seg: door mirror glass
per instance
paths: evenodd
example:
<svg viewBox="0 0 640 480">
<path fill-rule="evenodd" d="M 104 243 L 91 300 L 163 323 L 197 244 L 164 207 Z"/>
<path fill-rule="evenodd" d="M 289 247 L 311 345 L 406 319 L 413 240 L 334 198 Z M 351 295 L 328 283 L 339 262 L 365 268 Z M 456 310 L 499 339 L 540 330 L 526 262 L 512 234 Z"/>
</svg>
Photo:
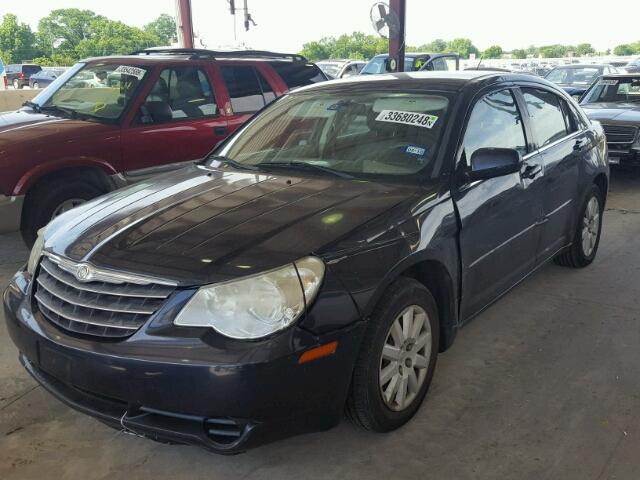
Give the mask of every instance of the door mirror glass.
<svg viewBox="0 0 640 480">
<path fill-rule="evenodd" d="M 142 114 L 141 119 L 141 123 L 163 123 L 173 119 L 173 111 L 167 102 L 161 101 L 147 101 L 142 105 L 141 110 Z"/>
<path fill-rule="evenodd" d="M 519 151 L 515 149 L 503 148 L 479 148 L 473 154 L 471 158 L 471 176 L 473 180 L 485 179 L 497 177 L 517 172 L 520 170 L 521 162 L 521 155 Z"/>
</svg>

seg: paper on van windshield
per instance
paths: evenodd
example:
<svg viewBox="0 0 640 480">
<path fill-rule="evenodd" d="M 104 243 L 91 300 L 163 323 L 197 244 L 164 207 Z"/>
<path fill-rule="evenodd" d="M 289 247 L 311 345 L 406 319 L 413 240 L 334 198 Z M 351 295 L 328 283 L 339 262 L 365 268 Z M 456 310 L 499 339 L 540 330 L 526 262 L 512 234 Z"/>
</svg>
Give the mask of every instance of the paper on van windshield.
<svg viewBox="0 0 640 480">
<path fill-rule="evenodd" d="M 119 65 L 113 72 L 116 73 L 124 74 L 136 77 L 139 81 L 145 75 L 146 71 L 145 69 L 137 67 L 124 65 Z"/>
<path fill-rule="evenodd" d="M 377 121 L 402 124 L 421 127 L 430 129 L 433 128 L 439 117 L 435 115 L 421 113 L 393 110 L 382 110 L 375 119 Z"/>
<path fill-rule="evenodd" d="M 609 86 L 613 86 L 618 84 L 618 80 L 612 79 L 603 79 L 598 83 L 601 85 Z"/>
</svg>

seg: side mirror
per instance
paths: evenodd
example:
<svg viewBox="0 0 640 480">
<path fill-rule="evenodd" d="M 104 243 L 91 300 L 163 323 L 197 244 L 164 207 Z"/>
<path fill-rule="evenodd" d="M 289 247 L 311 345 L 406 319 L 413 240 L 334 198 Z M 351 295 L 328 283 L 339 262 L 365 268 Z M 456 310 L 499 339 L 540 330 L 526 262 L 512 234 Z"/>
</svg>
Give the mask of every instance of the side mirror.
<svg viewBox="0 0 640 480">
<path fill-rule="evenodd" d="M 173 111 L 167 102 L 161 101 L 148 101 L 143 104 L 141 108 L 142 114 L 143 114 L 141 118 L 142 123 L 161 123 L 169 121 L 173 119 Z"/>
<path fill-rule="evenodd" d="M 487 179 L 502 176 L 513 173 L 519 172 L 521 166 L 522 160 L 520 152 L 514 149 L 502 148 L 480 148 L 473 153 L 471 157 L 471 176 L 472 180 Z"/>
</svg>

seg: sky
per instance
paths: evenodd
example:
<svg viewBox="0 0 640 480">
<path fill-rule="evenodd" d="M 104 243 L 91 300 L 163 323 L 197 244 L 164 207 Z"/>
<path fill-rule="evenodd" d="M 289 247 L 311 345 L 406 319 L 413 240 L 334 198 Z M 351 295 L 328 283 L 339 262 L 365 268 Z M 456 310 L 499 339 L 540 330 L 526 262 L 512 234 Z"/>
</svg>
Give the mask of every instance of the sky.
<svg viewBox="0 0 640 480">
<path fill-rule="evenodd" d="M 481 50 L 496 44 L 507 50 L 535 45 L 592 43 L 595 48 L 603 51 L 619 44 L 639 41 L 640 0 L 618 0 L 610 21 L 594 13 L 588 2 L 548 0 L 525 1 L 521 0 L 467 0 L 447 1 L 407 0 L 406 44 L 414 46 L 427 43 L 436 38 L 451 39 L 457 37 L 468 37 Z M 203 46 L 210 48 L 231 47 L 243 44 L 250 48 L 290 52 L 299 52 L 305 42 L 356 31 L 374 34 L 369 18 L 369 11 L 375 0 L 248 0 L 249 11 L 258 25 L 244 32 L 242 11 L 238 10 L 236 17 L 236 34 L 234 40 L 234 18 L 229 12 L 227 0 L 192 0 L 195 30 Z M 141 26 L 151 21 L 161 13 L 175 14 L 175 0 L 36 0 L 18 1 L 0 0 L 0 16 L 6 13 L 15 13 L 20 21 L 28 23 L 35 29 L 40 18 L 47 15 L 52 9 L 73 7 L 89 9 L 115 20 L 120 20 L 130 25 Z M 244 0 L 236 0 L 236 7 L 241 7 Z"/>
</svg>

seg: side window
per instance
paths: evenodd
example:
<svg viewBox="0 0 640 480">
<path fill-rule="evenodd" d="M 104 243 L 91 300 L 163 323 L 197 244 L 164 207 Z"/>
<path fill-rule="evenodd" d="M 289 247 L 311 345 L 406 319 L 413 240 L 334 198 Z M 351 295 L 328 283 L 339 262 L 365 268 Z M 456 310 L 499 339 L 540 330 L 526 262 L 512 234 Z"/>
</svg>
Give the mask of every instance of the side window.
<svg viewBox="0 0 640 480">
<path fill-rule="evenodd" d="M 579 128 L 577 120 L 574 113 L 565 100 L 561 99 L 560 101 L 561 107 L 565 121 L 565 124 L 568 132 L 571 133 L 578 131 Z"/>
<path fill-rule="evenodd" d="M 448 70 L 448 67 L 444 57 L 441 57 L 437 58 L 433 61 L 433 66 L 435 71 L 444 71 Z"/>
<path fill-rule="evenodd" d="M 159 123 L 173 120 L 199 118 L 218 115 L 217 105 L 211 85 L 206 75 L 199 67 L 175 67 L 163 70 L 141 108 L 139 123 Z"/>
<path fill-rule="evenodd" d="M 509 148 L 518 150 L 522 155 L 527 153 L 527 144 L 523 128 L 522 119 L 514 98 L 510 90 L 504 90 L 487 95 L 476 103 L 469 119 L 464 138 L 464 155 L 468 166 L 472 155 L 478 148 Z"/>
<path fill-rule="evenodd" d="M 276 96 L 271 86 L 268 82 L 260 72 L 260 71 L 256 69 L 255 72 L 258 78 L 259 82 L 262 92 L 265 103 L 267 104 L 274 100 Z"/>
<path fill-rule="evenodd" d="M 276 61 L 269 63 L 276 71 L 290 89 L 319 82 L 326 80 L 326 78 L 319 68 L 315 64 L 304 63 L 296 61 Z M 380 73 L 384 72 L 384 63 L 382 59 L 379 66 L 382 70 L 372 73 Z"/>
<path fill-rule="evenodd" d="M 565 121 L 565 116 L 560 105 L 560 100 L 558 96 L 552 93 L 542 90 L 527 88 L 523 88 L 522 92 L 531 121 L 534 138 L 537 143 L 539 148 L 549 144 L 567 135 L 568 131 Z"/>
<path fill-rule="evenodd" d="M 231 99 L 231 103 L 234 113 L 239 114 L 257 111 L 265 105 L 265 100 L 258 76 L 254 67 L 248 66 L 222 66 L 221 71 Z"/>
</svg>

